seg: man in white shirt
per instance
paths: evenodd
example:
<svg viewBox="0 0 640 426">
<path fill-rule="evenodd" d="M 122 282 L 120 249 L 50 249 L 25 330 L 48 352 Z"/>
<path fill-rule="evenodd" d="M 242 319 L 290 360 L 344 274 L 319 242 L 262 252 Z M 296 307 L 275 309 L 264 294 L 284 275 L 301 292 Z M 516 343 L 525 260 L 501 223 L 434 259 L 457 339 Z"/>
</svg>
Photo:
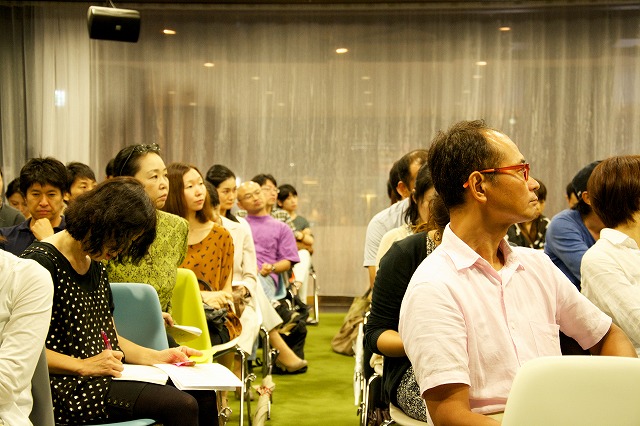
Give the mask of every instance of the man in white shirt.
<svg viewBox="0 0 640 426">
<path fill-rule="evenodd" d="M 417 269 L 404 296 L 400 314 L 399 330 L 433 425 L 498 425 L 497 420 L 484 415 L 502 412 L 515 375 L 524 362 L 541 356 L 560 355 L 559 330 L 573 338 L 592 354 L 637 356 L 627 336 L 603 313 L 583 296 L 544 253 L 523 247 L 510 247 L 504 238 L 511 224 L 531 220 L 537 213 L 536 180 L 529 177 L 529 166 L 515 144 L 504 134 L 488 127 L 479 120 L 456 123 L 445 133 L 439 132 L 429 150 L 428 161 L 435 187 L 450 212 L 450 223 L 445 229 L 441 244 Z"/>
<path fill-rule="evenodd" d="M 426 161 L 427 151 L 423 149 L 416 149 L 406 154 L 393 165 L 390 175 L 390 179 L 397 179 L 397 182 L 390 182 L 402 199 L 376 214 L 369 223 L 367 229 L 364 250 L 364 259 L 363 266 L 368 268 L 370 286 L 372 287 L 375 279 L 377 264 L 376 259 L 380 242 L 385 233 L 392 229 L 402 226 L 404 215 L 409 205 L 409 197 L 413 189 L 418 171 Z"/>
</svg>

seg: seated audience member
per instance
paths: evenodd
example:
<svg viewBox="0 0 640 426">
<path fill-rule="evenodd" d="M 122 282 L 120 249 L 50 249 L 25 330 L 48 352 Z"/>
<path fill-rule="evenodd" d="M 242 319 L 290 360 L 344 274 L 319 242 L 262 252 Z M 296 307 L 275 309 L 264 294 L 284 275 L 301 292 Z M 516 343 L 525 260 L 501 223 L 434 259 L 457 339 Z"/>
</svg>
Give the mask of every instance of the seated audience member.
<svg viewBox="0 0 640 426">
<path fill-rule="evenodd" d="M 561 354 L 558 330 L 573 338 L 595 355 L 615 355 L 636 357 L 636 352 L 626 335 L 601 311 L 580 293 L 544 253 L 526 248 L 510 246 L 504 238 L 510 225 L 533 219 L 538 214 L 535 179 L 529 177 L 529 165 L 509 137 L 479 121 L 455 123 L 446 133 L 439 132 L 430 146 L 428 161 L 435 187 L 450 212 L 450 223 L 445 228 L 440 246 L 423 261 L 414 273 L 404 297 L 400 311 L 399 332 L 427 407 L 429 419 L 436 426 L 458 424 L 499 424 L 498 420 L 482 415 L 502 412 L 518 367 L 532 358 Z"/>
<path fill-rule="evenodd" d="M 269 174 L 260 174 L 253 177 L 251 181 L 259 184 L 263 193 L 266 212 L 274 218 L 287 224 L 293 232 L 297 242 L 302 237 L 302 233 L 298 232 L 292 219 L 288 212 L 282 209 L 277 206 L 277 198 L 279 191 L 275 178 Z M 246 216 L 246 212 L 242 210 L 237 213 L 242 217 Z"/>
<path fill-rule="evenodd" d="M 250 228 L 237 221 L 232 220 L 220 214 L 219 207 L 213 204 L 214 211 L 221 220 L 221 224 L 230 232 L 234 243 L 234 266 L 233 277 L 235 282 L 243 283 L 250 291 L 252 296 L 241 319 L 246 315 L 248 309 L 255 306 L 262 319 L 261 325 L 268 331 L 270 346 L 278 350 L 278 362 L 284 366 L 283 371 L 296 371 L 298 365 L 301 365 L 303 360 L 290 348 L 279 333 L 278 327 L 284 322 L 267 297 L 262 286 L 257 284 L 257 264 L 255 248 Z M 208 191 L 212 200 L 221 192 L 208 182 L 211 186 Z M 243 322 L 243 331 L 246 326 Z M 232 214 L 227 211 L 228 216 Z"/>
<path fill-rule="evenodd" d="M 527 247 L 537 249 L 543 249 L 545 244 L 545 237 L 547 228 L 550 221 L 547 217 L 543 215 L 547 192 L 546 188 L 542 182 L 538 180 L 539 188 L 534 191 L 538 199 L 538 214 L 536 218 L 531 221 L 515 224 L 510 227 L 507 232 L 507 236 L 508 240 L 511 244 L 523 247 Z"/>
<path fill-rule="evenodd" d="M 571 281 L 580 291 L 580 269 L 582 257 L 587 250 L 592 246 L 599 237 L 600 230 L 605 226 L 590 206 L 590 198 L 587 189 L 587 183 L 593 170 L 600 161 L 595 161 L 581 169 L 572 180 L 572 185 L 579 202 L 571 209 L 566 209 L 554 216 L 549 225 L 546 233 L 544 250 L 554 263 Z"/>
<path fill-rule="evenodd" d="M 20 182 L 19 177 L 12 180 L 7 186 L 5 194 L 7 200 L 10 205 L 15 209 L 21 212 L 25 219 L 31 218 L 29 213 L 24 195 L 20 190 Z"/>
<path fill-rule="evenodd" d="M 65 200 L 67 203 L 71 201 L 81 194 L 89 191 L 94 188 L 97 184 L 94 172 L 88 165 L 78 162 L 71 162 L 66 165 L 68 176 L 68 181 L 67 183 L 68 191 L 65 196 Z"/>
<path fill-rule="evenodd" d="M 415 229 L 420 225 L 427 222 L 429 213 L 429 206 L 435 194 L 435 190 L 433 184 L 427 164 L 423 164 L 419 170 L 415 182 L 415 187 L 411 192 L 409 199 L 409 206 L 405 212 L 403 225 L 388 231 L 382 238 L 378 249 L 377 264 L 395 241 L 399 241 L 408 236 L 413 234 Z"/>
<path fill-rule="evenodd" d="M 434 196 L 428 206 L 422 207 L 422 212 L 428 220 L 417 226 L 416 233 L 393 243 L 380 262 L 373 289 L 370 313 L 365 329 L 365 346 L 373 352 L 385 356 L 383 367 L 382 384 L 385 401 L 390 402 L 401 409 L 412 418 L 426 422 L 427 418 L 425 406 L 409 360 L 406 355 L 402 341 L 398 333 L 399 316 L 402 299 L 413 274 L 422 261 L 439 245 L 443 230 L 449 221 L 448 212 L 440 197 Z M 416 188 L 420 187 L 421 174 L 426 165 L 422 166 L 416 181 Z"/>
<path fill-rule="evenodd" d="M 258 278 L 268 298 L 273 301 L 281 299 L 286 293 L 286 283 L 279 282 L 278 274 L 289 271 L 293 265 L 299 261 L 297 248 L 293 234 L 288 226 L 282 222 L 275 219 L 266 211 L 263 192 L 258 183 L 250 181 L 242 183 L 238 189 L 238 206 L 247 212 L 246 219 L 251 228 L 256 252 L 258 272 Z"/>
<path fill-rule="evenodd" d="M 140 418 L 152 418 L 164 425 L 218 425 L 214 391 L 182 392 L 170 385 L 160 385 L 143 382 L 111 380 L 122 375 L 125 353 L 127 363 L 148 365 L 186 361 L 190 355 L 202 355 L 198 351 L 185 347 L 181 347 L 158 351 L 142 347 L 117 334 L 112 314 L 114 309 L 108 278 L 101 260 L 138 262 L 142 260 L 155 237 L 156 223 L 155 207 L 139 182 L 131 178 L 120 178 L 104 182 L 95 189 L 78 197 L 67 209 L 67 229 L 31 245 L 22 256 L 35 260 L 48 270 L 54 282 L 54 299 L 52 316 L 46 343 L 52 395 L 56 424 L 78 424 L 125 421 Z"/>
<path fill-rule="evenodd" d="M 52 279 L 48 271 L 36 262 L 31 260 L 21 259 L 6 251 L 0 250 L 0 310 L 0 384 L 0 402 L 0 421 L 7 425 L 26 426 L 31 424 L 29 417 L 32 407 L 31 381 L 48 332 L 51 316 L 53 289 Z"/>
<path fill-rule="evenodd" d="M 240 222 L 236 216 L 231 211 L 236 201 L 237 188 L 236 181 L 236 177 L 232 170 L 223 165 L 215 164 L 209 168 L 205 179 L 214 186 L 217 191 L 220 204 L 220 216 L 225 218 L 234 222 Z"/>
<path fill-rule="evenodd" d="M 389 179 L 397 179 L 397 181 L 392 183 L 402 198 L 402 200 L 379 212 L 371 219 L 367 227 L 364 249 L 364 261 L 363 266 L 368 268 L 370 286 L 373 286 L 377 267 L 376 259 L 380 242 L 382 238 L 389 230 L 402 226 L 405 213 L 409 205 L 408 198 L 413 190 L 418 170 L 426 162 L 426 150 L 422 149 L 417 149 L 406 154 L 393 165 Z M 398 172 L 393 172 L 395 168 Z"/>
<path fill-rule="evenodd" d="M 30 159 L 22 168 L 20 174 L 20 190 L 25 196 L 31 218 L 18 225 L 0 229 L 0 234 L 6 238 L 3 249 L 19 256 L 32 242 L 46 238 L 65 228 L 65 220 L 63 214 L 64 203 L 63 198 L 67 190 L 67 172 L 63 163 L 51 157 Z"/>
<path fill-rule="evenodd" d="M 0 167 L 0 228 L 12 226 L 17 225 L 25 220 L 25 218 L 20 211 L 14 208 L 8 203 L 4 201 L 4 185 L 2 169 Z"/>
<path fill-rule="evenodd" d="M 581 266 L 582 286 L 581 292 L 612 319 L 630 338 L 638 354 L 640 354 L 640 278 L 638 271 L 640 259 L 640 155 L 613 157 L 605 160 L 595 168 L 588 182 L 588 188 L 592 208 L 602 220 L 606 227 L 600 231 L 600 239 L 584 254 Z"/>
<path fill-rule="evenodd" d="M 184 261 L 187 250 L 188 222 L 184 219 L 161 210 L 165 204 L 169 191 L 169 184 L 166 167 L 160 155 L 160 148 L 155 144 L 149 145 L 134 145 L 124 148 L 116 155 L 114 163 L 114 173 L 118 176 L 132 176 L 141 183 L 157 210 L 157 220 L 156 237 L 149 249 L 143 262 L 138 263 L 106 261 L 107 270 L 110 282 L 133 282 L 150 284 L 156 289 L 166 321 L 169 325 L 173 324 L 170 314 L 170 303 L 177 277 L 177 269 Z"/>
<path fill-rule="evenodd" d="M 290 216 L 296 228 L 294 234 L 296 241 L 300 261 L 293 266 L 296 290 L 299 297 L 306 304 L 308 291 L 307 289 L 309 273 L 311 266 L 311 254 L 313 254 L 313 248 L 314 238 L 309 223 L 307 219 L 297 214 L 297 207 L 298 197 L 296 189 L 290 184 L 280 185 L 277 196 L 277 203 L 279 208 L 287 212 Z"/>
<path fill-rule="evenodd" d="M 240 336 L 243 329 L 239 316 L 233 309 L 234 305 L 232 288 L 234 248 L 232 237 L 225 228 L 215 223 L 210 199 L 201 174 L 196 167 L 183 163 L 172 163 L 167 167 L 170 191 L 163 210 L 187 219 L 189 226 L 187 253 L 181 267 L 193 270 L 201 285 L 201 294 L 203 302 L 215 309 L 223 309 L 227 311 L 224 327 L 217 329 L 215 324 L 208 324 L 212 346 L 225 343 Z M 253 338 L 243 342 L 242 350 L 251 354 L 254 341 L 258 334 L 259 326 L 257 322 L 251 325 L 252 330 L 248 329 L 246 334 L 251 334 Z M 222 355 L 220 363 L 233 370 L 234 352 Z M 221 407 L 228 407 L 226 390 L 221 396 Z"/>
</svg>

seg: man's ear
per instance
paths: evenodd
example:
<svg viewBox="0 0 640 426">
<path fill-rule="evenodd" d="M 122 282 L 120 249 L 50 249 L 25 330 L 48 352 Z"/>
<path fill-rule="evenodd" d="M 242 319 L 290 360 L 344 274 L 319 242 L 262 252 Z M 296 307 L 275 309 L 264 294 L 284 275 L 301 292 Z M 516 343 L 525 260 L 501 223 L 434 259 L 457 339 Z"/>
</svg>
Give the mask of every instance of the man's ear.
<svg viewBox="0 0 640 426">
<path fill-rule="evenodd" d="M 485 181 L 486 183 L 484 176 L 478 172 L 474 172 L 469 176 L 469 180 L 468 180 L 470 192 L 472 197 L 478 200 L 482 200 L 486 201 L 485 186 Z"/>
<path fill-rule="evenodd" d="M 403 181 L 399 181 L 396 187 L 397 192 L 401 195 L 402 199 L 404 199 L 410 196 L 411 192 L 408 187 Z"/>
</svg>

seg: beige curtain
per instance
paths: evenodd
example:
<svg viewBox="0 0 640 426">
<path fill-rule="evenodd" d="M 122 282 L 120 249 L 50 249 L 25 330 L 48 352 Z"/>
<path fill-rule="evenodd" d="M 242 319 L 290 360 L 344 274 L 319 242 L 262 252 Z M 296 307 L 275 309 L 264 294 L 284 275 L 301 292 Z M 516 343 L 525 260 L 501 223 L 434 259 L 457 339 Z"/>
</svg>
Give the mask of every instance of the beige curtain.
<svg viewBox="0 0 640 426">
<path fill-rule="evenodd" d="M 0 42 L 0 101 L 2 165 L 9 180 L 30 155 L 53 155 L 65 162 L 73 160 L 88 162 L 102 179 L 107 161 L 125 144 L 158 142 L 166 163 L 179 160 L 196 164 L 204 173 L 214 163 L 226 164 L 244 181 L 261 172 L 273 173 L 280 183 L 293 183 L 301 197 L 299 213 L 311 220 L 317 241 L 314 259 L 323 294 L 351 296 L 363 292 L 368 278 L 362 265 L 364 234 L 369 218 L 388 205 L 385 183 L 391 163 L 415 147 L 427 147 L 435 132 L 458 120 L 481 118 L 510 135 L 532 165 L 532 175 L 545 183 L 549 191 L 546 214 L 551 215 L 564 208 L 564 186 L 584 163 L 611 155 L 640 152 L 640 9 L 637 5 L 545 8 L 529 7 L 526 2 L 503 3 L 507 10 L 465 9 L 461 1 L 447 11 L 425 4 L 279 6 L 140 6 L 143 27 L 137 44 L 89 40 L 86 27 L 87 4 L 36 3 L 0 6 L 0 22 L 6 35 Z M 177 31 L 173 36 L 163 35 L 165 27 Z M 336 48 L 347 48 L 348 53 L 336 54 Z"/>
</svg>

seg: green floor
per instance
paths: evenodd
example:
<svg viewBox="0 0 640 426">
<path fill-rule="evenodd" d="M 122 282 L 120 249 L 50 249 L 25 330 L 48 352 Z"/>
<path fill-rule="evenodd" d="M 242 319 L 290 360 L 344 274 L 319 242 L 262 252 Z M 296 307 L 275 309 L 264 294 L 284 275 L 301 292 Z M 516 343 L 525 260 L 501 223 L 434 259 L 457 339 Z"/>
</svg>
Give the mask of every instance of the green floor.
<svg viewBox="0 0 640 426">
<path fill-rule="evenodd" d="M 357 425 L 359 420 L 354 403 L 353 388 L 353 380 L 354 358 L 334 353 L 331 349 L 330 340 L 340 328 L 345 314 L 320 313 L 320 325 L 308 327 L 308 334 L 304 353 L 310 365 L 306 374 L 285 376 L 273 375 L 276 386 L 274 392 L 271 419 L 265 424 L 277 426 L 327 426 Z M 238 403 L 232 395 L 229 401 L 234 413 L 227 425 L 238 425 Z M 258 377 L 255 383 L 261 381 L 261 370 L 257 368 L 254 371 Z M 251 409 L 256 409 L 254 403 Z"/>
</svg>

